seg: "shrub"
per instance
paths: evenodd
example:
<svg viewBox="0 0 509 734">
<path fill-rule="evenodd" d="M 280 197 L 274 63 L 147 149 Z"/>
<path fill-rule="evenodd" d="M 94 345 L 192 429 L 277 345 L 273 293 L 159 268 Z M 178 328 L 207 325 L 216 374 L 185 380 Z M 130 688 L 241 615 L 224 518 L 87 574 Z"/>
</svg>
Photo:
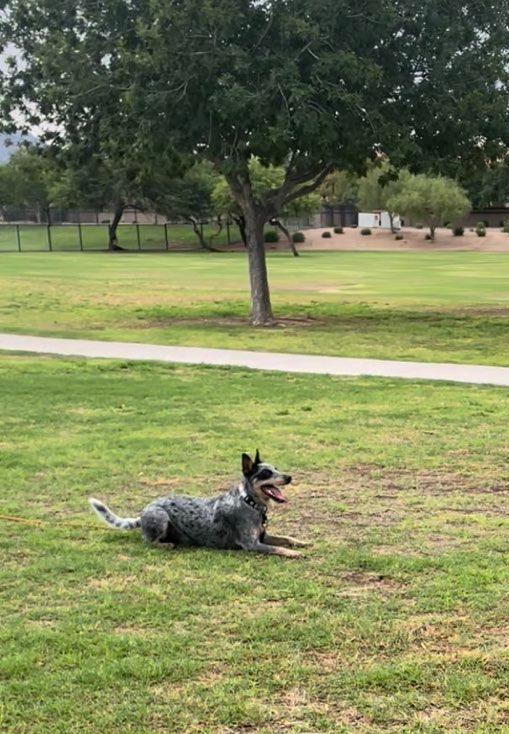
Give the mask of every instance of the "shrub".
<svg viewBox="0 0 509 734">
<path fill-rule="evenodd" d="M 477 226 L 475 231 L 478 237 L 485 237 L 486 235 L 486 228 L 485 230 L 484 226 Z"/>
<path fill-rule="evenodd" d="M 370 235 L 372 234 L 372 230 L 369 228 L 364 228 L 360 230 L 360 234 L 364 236 Z"/>
<path fill-rule="evenodd" d="M 452 229 L 453 236 L 459 237 L 464 235 L 464 228 L 461 226 L 457 226 Z"/>
<path fill-rule="evenodd" d="M 421 224 L 417 224 L 415 225 L 416 229 L 423 229 L 423 225 Z"/>
<path fill-rule="evenodd" d="M 344 231 L 342 226 L 338 226 L 334 228 L 334 233 L 339 234 L 343 234 Z"/>
<path fill-rule="evenodd" d="M 427 233 L 425 236 L 425 240 L 431 241 L 429 240 L 433 239 L 431 238 L 431 234 Z"/>
<path fill-rule="evenodd" d="M 303 243 L 305 240 L 305 235 L 302 231 L 298 231 L 294 233 L 293 232 L 292 239 L 294 243 Z"/>
<path fill-rule="evenodd" d="M 329 231 L 325 231 L 322 233 L 322 237 L 325 238 L 331 238 L 331 232 Z"/>
<path fill-rule="evenodd" d="M 476 223 L 476 230 L 479 229 L 485 229 L 489 226 L 489 222 L 485 221 L 487 220 L 483 220 Z"/>
<path fill-rule="evenodd" d="M 394 239 L 399 241 L 404 239 L 404 235 L 400 233 L 399 233 L 397 234 L 396 234 Z"/>
<path fill-rule="evenodd" d="M 273 230 L 267 230 L 264 234 L 264 241 L 267 243 L 275 243 L 279 242 L 279 234 L 277 231 Z"/>
<path fill-rule="evenodd" d="M 509 233 L 509 220 L 505 220 L 503 223 L 502 231 L 505 233 Z"/>
</svg>

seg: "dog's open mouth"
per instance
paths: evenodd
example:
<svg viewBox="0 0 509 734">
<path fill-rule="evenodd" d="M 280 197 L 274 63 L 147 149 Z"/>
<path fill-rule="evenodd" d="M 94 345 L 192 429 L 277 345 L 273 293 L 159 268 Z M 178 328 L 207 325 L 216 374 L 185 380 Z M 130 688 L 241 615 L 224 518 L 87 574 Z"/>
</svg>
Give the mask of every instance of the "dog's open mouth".
<svg viewBox="0 0 509 734">
<path fill-rule="evenodd" d="M 262 487 L 263 492 L 269 497 L 279 503 L 284 503 L 288 501 L 278 487 L 274 485 L 267 484 Z"/>
</svg>

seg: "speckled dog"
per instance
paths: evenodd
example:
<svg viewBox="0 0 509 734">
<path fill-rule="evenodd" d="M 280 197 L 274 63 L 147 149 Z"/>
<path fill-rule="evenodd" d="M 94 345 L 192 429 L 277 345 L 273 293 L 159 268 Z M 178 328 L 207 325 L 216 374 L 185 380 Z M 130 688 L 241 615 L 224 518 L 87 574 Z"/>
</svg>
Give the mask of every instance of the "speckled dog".
<svg viewBox="0 0 509 734">
<path fill-rule="evenodd" d="M 254 461 L 246 454 L 242 454 L 242 466 L 243 478 L 239 485 L 219 497 L 206 499 L 177 496 L 163 497 L 149 504 L 138 518 L 120 518 L 113 513 L 101 502 L 93 498 L 89 500 L 96 514 L 110 526 L 117 529 L 130 530 L 141 528 L 143 538 L 155 546 L 171 548 L 177 545 L 194 546 L 233 550 L 238 549 L 255 552 L 290 557 L 299 557 L 299 553 L 291 548 L 307 546 L 304 542 L 290 537 L 269 535 L 266 531 L 268 503 L 272 500 L 280 504 L 287 501 L 280 488 L 292 482 L 291 476 L 281 473 L 274 467 L 261 461 L 258 450 Z"/>
</svg>

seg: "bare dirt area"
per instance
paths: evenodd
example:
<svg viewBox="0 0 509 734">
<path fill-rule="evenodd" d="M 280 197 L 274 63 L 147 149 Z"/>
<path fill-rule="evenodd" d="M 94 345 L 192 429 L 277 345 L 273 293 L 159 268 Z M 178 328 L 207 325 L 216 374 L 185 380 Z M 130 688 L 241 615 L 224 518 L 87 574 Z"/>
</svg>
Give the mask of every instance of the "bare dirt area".
<svg viewBox="0 0 509 734">
<path fill-rule="evenodd" d="M 334 233 L 333 228 L 322 228 L 305 230 L 306 241 L 296 246 L 299 250 L 356 251 L 459 251 L 463 250 L 485 252 L 509 252 L 509 235 L 495 228 L 487 228 L 485 237 L 478 237 L 475 231 L 465 230 L 464 235 L 459 237 L 453 236 L 451 230 L 444 228 L 437 229 L 435 242 L 425 240 L 427 229 L 421 229 L 406 227 L 401 230 L 403 240 L 396 240 L 395 235 L 386 230 L 378 229 L 372 229 L 372 234 L 364 236 L 360 234 L 360 228 L 351 228 L 345 227 L 342 235 Z M 324 232 L 331 232 L 331 237 L 326 239 L 322 236 Z M 285 249 L 285 244 L 282 240 L 276 249 Z"/>
</svg>

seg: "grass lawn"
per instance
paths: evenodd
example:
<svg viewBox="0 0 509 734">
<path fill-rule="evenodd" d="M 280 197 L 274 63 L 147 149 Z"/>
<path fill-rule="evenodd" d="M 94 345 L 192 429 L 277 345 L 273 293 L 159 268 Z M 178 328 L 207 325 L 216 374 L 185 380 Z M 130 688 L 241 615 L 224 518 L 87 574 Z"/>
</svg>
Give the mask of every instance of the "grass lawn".
<svg viewBox="0 0 509 734">
<path fill-rule="evenodd" d="M 108 246 L 108 226 L 104 224 L 96 225 L 82 224 L 80 245 L 80 228 L 74 224 L 52 225 L 48 239 L 47 225 L 12 225 L 0 225 L 0 253 L 18 250 L 18 243 L 23 252 L 38 251 L 49 251 L 51 242 L 51 249 L 55 251 L 79 251 L 82 243 L 84 251 L 106 250 Z M 117 233 L 120 246 L 128 250 L 166 250 L 166 237 L 164 225 L 139 225 L 138 231 L 134 224 L 119 224 Z M 183 247 L 194 247 L 198 249 L 199 245 L 191 225 L 181 224 L 167 224 L 168 248 Z M 213 240 L 213 244 L 226 245 L 228 241 L 226 228 Z M 206 237 L 212 235 L 217 229 L 212 225 L 205 225 L 203 229 Z M 239 238 L 237 228 L 233 226 L 230 229 L 231 241 L 235 242 Z"/>
<path fill-rule="evenodd" d="M 305 732 L 375 734 L 507 733 L 509 539 L 508 392 L 500 389 L 381 380 L 327 378 L 215 369 L 4 356 L 0 361 L 2 431 L 0 512 L 44 521 L 42 528 L 0 521 L 0 729 L 9 734 L 102 734 L 106 732 L 205 734 L 296 734 Z M 257 448 L 296 478 L 289 505 L 272 511 L 271 528 L 311 539 L 315 544 L 300 561 L 198 549 L 163 552 L 143 546 L 138 536 L 103 529 L 86 505 L 88 493 L 104 499 L 121 513 L 136 513 L 149 499 L 173 491 L 210 495 L 238 476 L 239 452 Z"/>
<path fill-rule="evenodd" d="M 245 323 L 249 306 L 246 256 L 242 253 L 208 254 L 197 253 L 126 255 L 55 253 L 1 254 L 0 259 L 0 331 L 172 344 L 254 349 L 408 360 L 509 364 L 509 255 L 471 252 L 378 253 L 358 252 L 311 252 L 294 259 L 285 253 L 269 254 L 270 280 L 276 314 L 283 319 L 278 328 L 254 330 Z"/>
</svg>

